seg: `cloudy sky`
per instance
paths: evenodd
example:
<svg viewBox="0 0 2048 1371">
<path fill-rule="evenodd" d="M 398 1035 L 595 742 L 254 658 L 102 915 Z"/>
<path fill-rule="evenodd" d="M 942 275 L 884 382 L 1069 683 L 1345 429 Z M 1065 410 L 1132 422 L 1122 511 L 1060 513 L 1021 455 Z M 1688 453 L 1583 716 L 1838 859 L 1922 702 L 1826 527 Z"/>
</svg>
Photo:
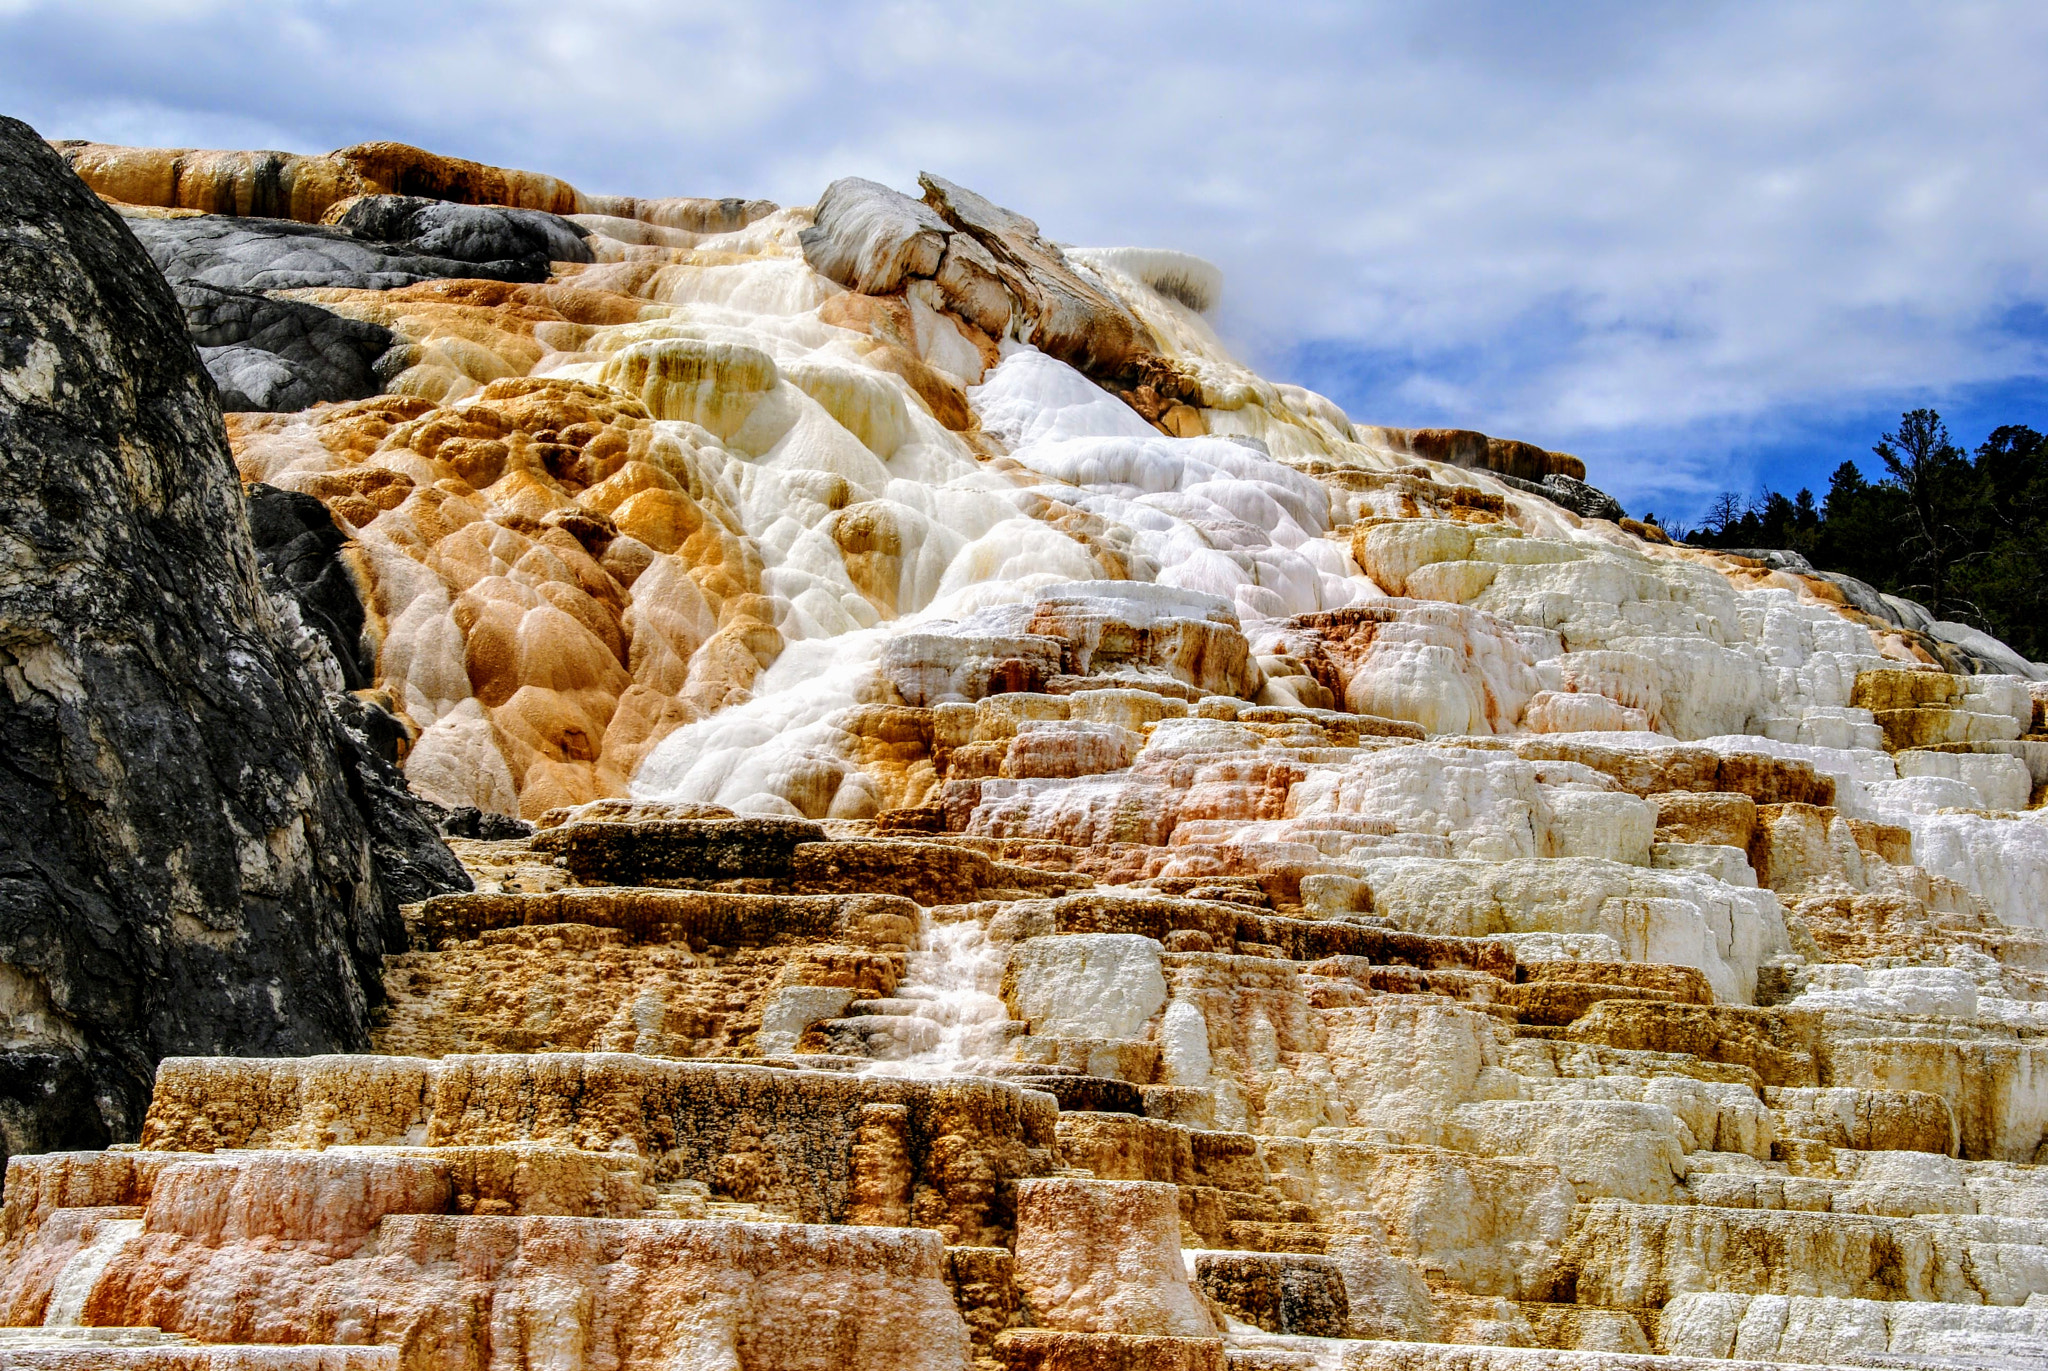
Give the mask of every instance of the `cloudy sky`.
<svg viewBox="0 0 2048 1371">
<path fill-rule="evenodd" d="M 1910 405 L 1935 404 L 1968 444 L 2000 421 L 2048 426 L 2048 6 L 2036 3 L 1684 3 L 1152 4 L 580 0 L 577 4 L 0 0 L 0 108 L 56 138 L 314 152 L 377 137 L 560 175 L 596 193 L 749 195 L 807 204 L 831 177 L 858 173 L 904 187 L 930 168 L 1036 218 L 1051 237 L 1085 245 L 1135 243 L 1196 251 L 1225 269 L 1224 332 L 1263 373 L 1322 389 L 1362 422 L 1463 425 L 1578 452 L 1630 509 L 1685 521 L 1721 489 L 1816 488 Z"/>
</svg>

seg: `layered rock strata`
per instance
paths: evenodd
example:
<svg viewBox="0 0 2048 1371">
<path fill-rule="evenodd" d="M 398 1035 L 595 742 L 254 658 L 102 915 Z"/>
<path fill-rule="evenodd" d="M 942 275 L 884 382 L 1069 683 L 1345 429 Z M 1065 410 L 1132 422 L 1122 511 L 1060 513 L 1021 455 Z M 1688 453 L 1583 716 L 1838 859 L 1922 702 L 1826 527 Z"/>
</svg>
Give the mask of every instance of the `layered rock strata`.
<svg viewBox="0 0 2048 1371">
<path fill-rule="evenodd" d="M 241 291 L 388 331 L 367 399 L 228 421 L 278 568 L 389 706 L 408 782 L 429 796 L 535 825 L 453 843 L 476 887 L 409 903 L 367 1054 L 166 1061 L 137 1147 L 14 1158 L 0 1227 L 0 1287 L 27 1366 L 113 1344 L 138 1365 L 540 1366 L 1421 1368 L 2035 1365 L 2048 1338 L 2048 837 L 2039 667 L 1953 652 L 1925 618 L 1783 559 L 1677 548 L 1595 497 L 1576 458 L 1477 434 L 1357 426 L 1326 399 L 1243 370 L 1208 329 L 1215 269 L 1172 252 L 1058 247 L 1029 220 L 935 176 L 919 199 L 867 181 L 834 182 L 815 206 L 593 200 L 548 179 L 386 149 L 317 158 L 70 148 L 81 175 L 197 244 L 247 242 L 269 215 L 445 262 L 516 262 L 515 229 L 549 270 Z M 359 590 L 360 622 L 329 594 L 336 565 Z"/>
</svg>

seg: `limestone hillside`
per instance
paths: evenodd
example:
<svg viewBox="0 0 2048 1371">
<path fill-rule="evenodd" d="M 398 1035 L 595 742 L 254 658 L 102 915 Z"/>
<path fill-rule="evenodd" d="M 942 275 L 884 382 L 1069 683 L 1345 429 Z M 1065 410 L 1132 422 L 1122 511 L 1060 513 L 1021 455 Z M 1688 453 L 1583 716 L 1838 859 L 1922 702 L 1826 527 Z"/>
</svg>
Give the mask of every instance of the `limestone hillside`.
<svg viewBox="0 0 2048 1371">
<path fill-rule="evenodd" d="M 2048 1360 L 2048 670 L 1845 577 L 1681 546 L 1624 516 L 1574 456 L 1469 431 L 1378 428 L 1235 362 L 1207 322 L 1224 284 L 1210 264 L 1166 250 L 1055 245 L 1028 218 L 934 174 L 905 189 L 841 179 L 802 208 L 738 199 L 629 200 L 385 143 L 305 156 L 57 144 L 10 157 L 77 173 L 55 210 L 10 183 L 0 397 L 94 431 L 7 483 L 7 547 L 33 497 L 65 528 L 195 510 L 140 570 L 97 534 L 98 585 L 148 578 L 123 623 L 177 622 L 188 562 L 251 641 L 149 659 L 213 704 L 175 745 L 260 767 L 291 752 L 261 824 L 226 806 L 257 913 L 222 914 L 232 884 L 178 886 L 146 938 L 118 905 L 148 863 L 80 847 L 101 903 L 0 902 L 0 1001 L 16 1055 L 84 1062 L 85 952 L 48 943 L 90 925 L 276 991 L 240 1029 L 128 1045 L 124 1070 L 155 1085 L 143 1118 L 100 1112 L 101 1137 L 13 1134 L 0 1227 L 0 1368 L 1015 1371 L 1686 1371 L 1768 1365 L 2020 1369 Z M 29 750 L 75 767 L 92 738 L 106 795 L 131 795 L 121 766 L 182 756 L 124 702 L 132 674 L 61 667 L 83 595 L 4 604 L 7 690 L 53 719 Z M 155 263 L 154 314 L 56 294 L 12 265 L 54 232 L 73 253 Z M 215 385 L 170 428 L 122 398 L 135 351 Z M 54 389 L 41 341 L 61 312 L 104 391 Z M 328 734 L 403 767 L 349 789 L 306 738 Z M 432 835 L 367 831 L 415 811 L 435 819 L 465 871 L 435 875 Z M 92 952 L 146 989 L 155 970 L 109 933 Z M 282 706 L 234 698 L 253 670 L 281 681 Z M 215 494 L 228 449 L 247 499 Z"/>
</svg>

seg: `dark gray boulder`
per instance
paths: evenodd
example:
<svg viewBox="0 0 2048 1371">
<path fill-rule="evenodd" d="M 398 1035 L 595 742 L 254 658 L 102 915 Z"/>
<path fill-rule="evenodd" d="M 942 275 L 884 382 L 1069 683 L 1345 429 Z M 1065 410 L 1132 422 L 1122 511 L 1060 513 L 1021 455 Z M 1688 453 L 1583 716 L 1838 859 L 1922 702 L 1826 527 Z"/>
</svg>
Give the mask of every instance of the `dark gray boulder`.
<svg viewBox="0 0 2048 1371">
<path fill-rule="evenodd" d="M 391 289 L 439 279 L 480 279 L 531 283 L 548 279 L 547 263 L 521 259 L 469 260 L 420 253 L 361 238 L 345 229 L 280 220 L 209 215 L 165 217 L 131 214 L 124 220 L 165 277 L 175 282 L 195 281 L 229 290 L 260 291 L 305 288 Z"/>
<path fill-rule="evenodd" d="M 219 408 L 171 290 L 129 230 L 26 124 L 0 118 L 0 557 L 0 736 L 7 740 L 0 787 L 0 977 L 8 989 L 0 1064 L 0 1132 L 8 1149 L 89 1146 L 137 1134 L 157 1059 L 173 1053 L 287 1055 L 364 1048 L 386 946 L 403 946 L 398 887 L 379 871 L 371 820 L 384 799 L 366 785 L 354 737 L 338 724 L 263 582 Z"/>
<path fill-rule="evenodd" d="M 115 1140 L 98 1104 L 98 1089 L 81 1052 L 70 1043 L 40 1044 L 28 1043 L 0 1051 L 0 1166 L 6 1156 L 19 1153 L 100 1148 Z"/>
<path fill-rule="evenodd" d="M 303 630 L 296 649 L 316 680 L 327 687 L 327 705 L 341 727 L 339 737 L 350 794 L 368 827 L 373 862 L 380 877 L 389 929 L 399 927 L 399 906 L 439 893 L 471 889 L 470 880 L 443 841 L 445 810 L 410 794 L 399 766 L 415 735 L 388 707 L 388 697 L 373 689 L 375 653 L 362 637 L 366 616 L 358 585 L 343 552 L 348 539 L 319 499 L 257 482 L 245 486 L 246 506 L 262 584 L 289 623 Z"/>
<path fill-rule="evenodd" d="M 358 198 L 336 226 L 309 225 L 286 220 L 212 215 L 154 216 L 130 212 L 126 221 L 177 292 L 189 329 L 227 410 L 294 412 L 324 401 L 347 401 L 377 394 L 406 357 L 391 331 L 306 302 L 275 298 L 261 292 L 298 288 L 391 289 L 436 279 L 547 280 L 553 261 L 592 261 L 587 230 L 560 216 L 533 210 L 454 204 L 408 196 L 382 195 Z"/>
<path fill-rule="evenodd" d="M 552 261 L 588 263 L 595 259 L 587 241 L 590 231 L 564 217 L 538 210 L 454 203 L 414 196 L 376 195 L 357 198 L 342 215 L 337 226 L 363 240 L 392 245 L 419 256 L 468 263 L 518 262 L 542 281 L 547 278 Z"/>
<path fill-rule="evenodd" d="M 369 688 L 374 675 L 374 657 L 361 641 L 366 615 L 354 576 L 340 554 L 348 539 L 323 503 L 315 497 L 253 482 L 245 488 L 248 518 L 259 567 L 266 589 L 289 596 L 296 603 L 301 622 L 321 635 L 333 656 L 347 690 Z"/>
<path fill-rule="evenodd" d="M 1787 549 L 1747 548 L 1731 548 L 1713 549 L 1719 552 L 1756 561 L 1773 570 L 1790 572 L 1801 575 L 1818 575 L 1809 560 L 1800 553 Z"/>
<path fill-rule="evenodd" d="M 492 841 L 524 839 L 535 833 L 535 824 L 517 817 L 483 810 L 470 806 L 440 809 L 436 825 L 443 837 L 477 839 Z"/>
<path fill-rule="evenodd" d="M 1291 1253 L 1210 1252 L 1197 1257 L 1194 1275 L 1201 1292 L 1237 1319 L 1270 1333 L 1333 1338 L 1349 1336 L 1350 1308 L 1341 1266 L 1329 1256 Z"/>
<path fill-rule="evenodd" d="M 1514 488 L 1542 497 L 1583 518 L 1594 518 L 1618 521 L 1626 516 L 1623 506 L 1610 495 L 1584 481 L 1559 473 L 1547 474 L 1537 481 L 1498 470 L 1490 472 L 1497 479 Z"/>
<path fill-rule="evenodd" d="M 1584 518 L 1603 519 L 1619 522 L 1626 515 L 1623 506 L 1612 496 L 1584 481 L 1561 473 L 1544 475 L 1540 483 L 1549 499 Z"/>
<path fill-rule="evenodd" d="M 379 364 L 398 341 L 389 330 L 368 322 L 347 318 L 317 305 L 187 281 L 173 283 L 189 333 L 219 391 L 222 408 L 231 411 L 297 412 L 318 403 L 359 399 L 379 393 L 387 376 Z"/>
<path fill-rule="evenodd" d="M 403 922 L 398 908 L 438 894 L 471 891 L 473 883 L 443 839 L 446 810 L 411 794 L 399 766 L 398 743 L 410 744 L 412 738 L 405 724 L 375 701 L 372 692 L 330 694 L 329 704 L 337 721 L 351 797 L 367 823 L 372 857 L 385 903 L 387 935 L 402 936 Z"/>
</svg>

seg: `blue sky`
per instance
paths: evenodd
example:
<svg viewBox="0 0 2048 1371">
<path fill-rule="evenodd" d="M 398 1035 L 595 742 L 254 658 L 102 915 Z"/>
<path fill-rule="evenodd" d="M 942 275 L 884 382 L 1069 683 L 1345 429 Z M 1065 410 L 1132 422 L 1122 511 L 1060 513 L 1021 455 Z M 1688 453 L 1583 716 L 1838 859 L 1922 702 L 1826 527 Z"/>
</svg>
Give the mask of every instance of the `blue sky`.
<svg viewBox="0 0 2048 1371">
<path fill-rule="evenodd" d="M 376 137 L 553 173 L 599 193 L 756 195 L 805 204 L 834 176 L 857 173 L 905 187 L 930 168 L 1034 217 L 1053 238 L 1088 245 L 1136 243 L 1196 251 L 1225 269 L 1224 333 L 1264 373 L 1322 389 L 1362 422 L 1462 425 L 1574 451 L 1631 507 L 1686 521 L 1722 489 L 1815 487 L 1911 405 L 1934 404 L 1969 445 L 1999 421 L 2048 426 L 2048 9 L 2037 3 L 1852 4 L 1606 3 L 1261 4 L 723 3 L 591 0 L 574 5 L 213 0 L 0 0 L 0 108 L 59 138 L 316 151 Z"/>
</svg>

